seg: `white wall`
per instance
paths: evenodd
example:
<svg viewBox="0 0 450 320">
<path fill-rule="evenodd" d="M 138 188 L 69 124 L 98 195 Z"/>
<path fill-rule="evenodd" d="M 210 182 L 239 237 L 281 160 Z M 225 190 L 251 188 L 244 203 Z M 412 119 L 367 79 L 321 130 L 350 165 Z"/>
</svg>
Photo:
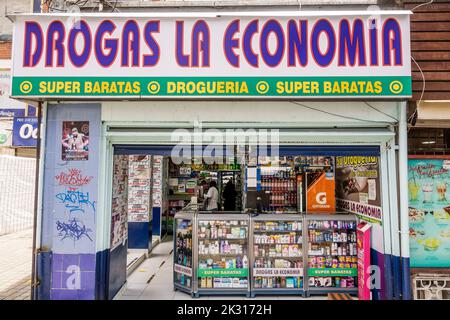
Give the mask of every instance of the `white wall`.
<svg viewBox="0 0 450 320">
<path fill-rule="evenodd" d="M 102 121 L 141 122 L 165 122 L 170 123 L 199 121 L 203 123 L 210 122 L 225 123 L 267 123 L 273 126 L 285 127 L 291 125 L 295 127 L 343 127 L 347 126 L 360 127 L 385 127 L 387 123 L 396 121 L 359 101 L 344 101 L 298 102 L 308 107 L 301 106 L 287 101 L 155 101 L 130 102 L 126 101 L 114 102 L 102 102 Z M 398 119 L 398 108 L 396 102 L 379 101 L 381 102 L 369 102 L 371 106 Z M 348 118 L 356 118 L 370 121 L 361 121 Z M 306 107 L 314 108 L 321 111 L 310 110 Z M 384 123 L 374 123 L 379 120 Z M 326 114 L 330 112 L 337 115 Z"/>
</svg>

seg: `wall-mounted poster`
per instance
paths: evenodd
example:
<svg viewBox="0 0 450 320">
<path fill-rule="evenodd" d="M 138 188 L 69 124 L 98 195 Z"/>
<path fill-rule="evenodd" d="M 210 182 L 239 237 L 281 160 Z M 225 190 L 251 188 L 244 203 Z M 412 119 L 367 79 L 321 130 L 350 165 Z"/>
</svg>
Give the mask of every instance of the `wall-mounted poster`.
<svg viewBox="0 0 450 320">
<path fill-rule="evenodd" d="M 450 190 L 449 186 L 450 180 L 450 159 L 410 158 L 408 162 L 408 178 L 409 206 L 411 265 L 413 267 L 450 267 Z"/>
<path fill-rule="evenodd" d="M 151 188 L 151 155 L 130 155 L 129 160 L 128 175 L 129 173 L 128 188 L 128 222 L 148 222 L 151 208 L 150 206 Z"/>
<path fill-rule="evenodd" d="M 346 211 L 354 213 L 360 218 L 370 222 L 381 223 L 382 219 L 381 201 L 379 171 L 379 158 L 375 156 L 342 156 L 336 158 L 336 188 L 337 208 Z"/>
<path fill-rule="evenodd" d="M 62 124 L 62 161 L 79 161 L 88 160 L 89 150 L 89 121 L 64 121 Z"/>
</svg>

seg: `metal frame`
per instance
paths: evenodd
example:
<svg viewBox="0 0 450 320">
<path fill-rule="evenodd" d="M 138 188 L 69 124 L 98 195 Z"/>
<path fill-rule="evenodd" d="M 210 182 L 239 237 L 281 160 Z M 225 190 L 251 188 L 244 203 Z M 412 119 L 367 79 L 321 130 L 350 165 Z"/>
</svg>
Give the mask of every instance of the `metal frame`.
<svg viewBox="0 0 450 320">
<path fill-rule="evenodd" d="M 250 285 L 251 289 L 251 297 L 255 297 L 257 295 L 270 295 L 274 294 L 279 295 L 301 295 L 304 297 L 306 296 L 307 280 L 307 273 L 305 272 L 307 264 L 307 260 L 305 260 L 305 250 L 307 246 L 306 238 L 304 233 L 305 229 L 304 215 L 300 213 L 301 214 L 262 214 L 251 217 L 251 230 L 249 242 L 252 249 L 254 245 L 254 223 L 257 221 L 301 221 L 302 223 L 301 236 L 302 234 L 302 250 L 303 272 L 302 276 L 303 280 L 303 285 L 302 289 L 294 288 L 291 289 L 287 288 L 271 288 L 273 289 L 255 288 L 254 285 L 254 278 L 253 273 L 255 258 L 253 250 L 251 252 L 251 271 L 250 275 L 251 281 Z"/>
<path fill-rule="evenodd" d="M 251 249 L 249 241 L 250 230 L 251 220 L 249 214 L 235 213 L 227 213 L 221 214 L 206 212 L 199 212 L 196 219 L 197 230 L 198 232 L 198 226 L 200 221 L 220 220 L 225 221 L 237 220 L 240 221 L 247 221 L 247 252 L 249 265 L 248 266 L 248 274 L 247 278 L 248 284 L 246 289 L 244 288 L 229 289 L 227 288 L 215 288 L 207 289 L 199 288 L 198 283 L 198 278 L 196 273 L 195 276 L 195 282 L 194 280 L 195 288 L 195 296 L 197 297 L 201 295 L 240 295 L 244 294 L 248 297 L 250 297 L 251 291 L 251 280 L 250 271 L 252 268 L 250 264 L 251 259 L 250 256 L 251 254 L 250 249 Z M 198 271 L 198 264 L 199 256 L 197 250 L 196 255 L 196 271 Z M 198 238 L 196 232 L 196 249 L 198 249 Z"/>
<path fill-rule="evenodd" d="M 306 214 L 304 218 L 304 230 L 306 236 L 308 232 L 308 225 L 309 221 L 324 221 L 328 220 L 337 221 L 357 221 L 357 217 L 352 214 L 342 214 L 337 212 L 337 214 Z M 309 287 L 309 279 L 308 270 L 309 268 L 307 263 L 305 269 L 306 278 L 308 281 L 306 293 L 306 296 L 322 294 L 327 293 L 341 293 L 358 294 L 358 287 L 350 288 L 324 287 Z M 306 253 L 306 262 L 309 256 L 308 252 L 304 252 Z M 306 244 L 309 243 L 305 235 L 304 237 Z"/>
<path fill-rule="evenodd" d="M 192 272 L 191 283 L 191 287 L 181 285 L 175 282 L 175 270 L 173 270 L 173 279 L 174 291 L 178 290 L 183 292 L 188 293 L 194 296 L 194 282 L 196 273 L 197 249 L 196 240 L 195 242 L 197 231 L 196 214 L 196 210 L 189 205 L 188 205 L 175 215 L 174 220 L 173 230 L 174 234 L 173 241 L 174 248 L 173 265 L 175 266 L 176 262 L 175 260 L 176 258 L 177 240 L 176 236 L 177 232 L 177 220 L 181 219 L 184 220 L 190 220 L 192 225 L 192 245 L 191 268 Z"/>
</svg>

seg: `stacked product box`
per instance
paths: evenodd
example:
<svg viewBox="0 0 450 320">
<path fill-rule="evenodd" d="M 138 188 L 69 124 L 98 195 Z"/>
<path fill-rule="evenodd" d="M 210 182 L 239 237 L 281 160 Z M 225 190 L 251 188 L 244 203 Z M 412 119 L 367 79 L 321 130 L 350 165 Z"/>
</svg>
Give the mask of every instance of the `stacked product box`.
<svg viewBox="0 0 450 320">
<path fill-rule="evenodd" d="M 253 223 L 253 254 L 254 258 L 253 267 L 253 288 L 256 292 L 259 290 L 273 291 L 274 290 L 286 292 L 303 289 L 304 280 L 303 267 L 303 253 L 302 220 L 286 220 L 282 221 L 272 220 L 258 220 Z"/>
<path fill-rule="evenodd" d="M 356 221 L 338 220 L 337 217 L 333 220 L 312 220 L 308 221 L 308 264 L 309 288 L 338 288 L 353 289 L 357 287 L 357 244 Z"/>
<path fill-rule="evenodd" d="M 151 155 L 131 155 L 129 158 L 129 165 L 128 172 L 129 176 L 128 183 L 128 222 L 149 222 L 150 205 L 151 187 Z"/>
<path fill-rule="evenodd" d="M 112 194 L 112 204 L 111 211 L 112 209 L 111 240 L 111 250 L 115 249 L 118 246 L 128 237 L 128 220 L 127 216 L 128 210 L 127 182 L 128 176 L 128 156 L 124 155 L 115 155 L 113 159 L 113 171 Z"/>
</svg>

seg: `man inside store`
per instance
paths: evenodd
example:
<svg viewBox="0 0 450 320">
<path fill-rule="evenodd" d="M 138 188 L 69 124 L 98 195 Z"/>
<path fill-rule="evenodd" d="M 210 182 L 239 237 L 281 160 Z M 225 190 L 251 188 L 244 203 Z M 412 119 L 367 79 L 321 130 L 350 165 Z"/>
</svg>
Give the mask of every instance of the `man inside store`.
<svg viewBox="0 0 450 320">
<path fill-rule="evenodd" d="M 218 210 L 218 198 L 219 194 L 216 186 L 217 186 L 216 182 L 215 181 L 211 181 L 210 184 L 210 186 L 206 195 L 205 196 L 205 200 L 207 203 L 206 210 L 211 211 Z"/>
<path fill-rule="evenodd" d="M 235 186 L 232 179 L 230 179 L 225 186 L 223 193 L 224 201 L 224 210 L 227 211 L 235 211 L 236 209 L 236 199 L 237 193 L 235 189 Z"/>
</svg>

